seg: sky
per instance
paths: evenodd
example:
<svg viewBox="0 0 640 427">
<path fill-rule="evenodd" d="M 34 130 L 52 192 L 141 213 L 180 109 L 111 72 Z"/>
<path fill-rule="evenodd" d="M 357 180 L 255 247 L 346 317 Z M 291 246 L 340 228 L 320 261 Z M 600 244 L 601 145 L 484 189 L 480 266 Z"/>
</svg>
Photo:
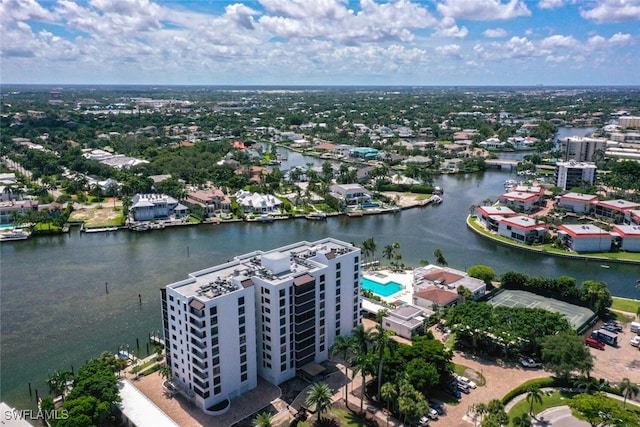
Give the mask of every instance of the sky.
<svg viewBox="0 0 640 427">
<path fill-rule="evenodd" d="M 640 85 L 640 0 L 255 0 L 251 1 L 183 0 L 0 0 L 0 83 L 49 84 L 248 85 L 403 85 L 407 86 L 544 85 Z"/>
</svg>

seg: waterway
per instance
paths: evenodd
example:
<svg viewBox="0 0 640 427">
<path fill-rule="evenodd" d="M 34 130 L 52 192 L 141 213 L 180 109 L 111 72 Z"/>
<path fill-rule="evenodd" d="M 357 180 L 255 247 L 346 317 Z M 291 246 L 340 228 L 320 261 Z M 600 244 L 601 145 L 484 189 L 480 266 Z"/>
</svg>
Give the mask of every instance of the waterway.
<svg viewBox="0 0 640 427">
<path fill-rule="evenodd" d="M 0 399 L 20 408 L 33 407 L 36 388 L 43 397 L 48 391 L 44 381 L 54 369 L 71 369 L 104 351 L 116 352 L 119 347 L 128 345 L 130 350 L 145 355 L 148 334 L 160 330 L 161 325 L 159 289 L 169 283 L 186 278 L 187 274 L 227 260 L 236 255 L 259 249 L 269 249 L 301 240 L 314 240 L 330 236 L 358 244 L 371 236 L 376 240 L 379 255 L 384 245 L 399 241 L 403 263 L 416 266 L 423 259 L 433 260 L 433 251 L 439 247 L 451 267 L 462 269 L 478 264 L 490 265 L 499 274 L 510 270 L 549 277 L 568 275 L 579 280 L 601 280 L 607 282 L 614 295 L 638 298 L 635 283 L 640 277 L 639 267 L 612 263 L 609 269 L 600 268 L 600 263 L 548 257 L 510 249 L 481 238 L 465 228 L 465 219 L 471 205 L 480 203 L 487 198 L 496 199 L 504 190 L 503 181 L 516 177 L 512 173 L 492 171 L 480 174 L 441 176 L 435 182 L 446 190 L 443 205 L 411 209 L 400 213 L 358 218 L 339 217 L 321 221 L 297 220 L 268 223 L 241 223 L 174 228 L 145 233 L 119 232 L 82 234 L 74 230 L 68 235 L 46 236 L 0 245 Z M 29 395 L 28 383 L 35 393 Z"/>
</svg>

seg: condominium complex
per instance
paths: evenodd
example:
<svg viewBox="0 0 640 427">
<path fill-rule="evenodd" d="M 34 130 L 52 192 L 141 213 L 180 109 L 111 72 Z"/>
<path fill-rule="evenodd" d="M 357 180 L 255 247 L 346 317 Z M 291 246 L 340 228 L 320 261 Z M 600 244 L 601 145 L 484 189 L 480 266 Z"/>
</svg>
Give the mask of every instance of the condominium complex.
<svg viewBox="0 0 640 427">
<path fill-rule="evenodd" d="M 594 154 L 598 151 L 603 154 L 604 154 L 607 148 L 607 140 L 603 138 L 584 137 L 574 136 L 570 136 L 560 140 L 560 149 L 563 153 L 563 157 L 566 162 L 572 160 L 580 162 L 590 162 L 594 160 Z"/>
<path fill-rule="evenodd" d="M 335 336 L 348 334 L 361 323 L 360 250 L 350 244 L 330 238 L 313 242 L 300 242 L 266 252 L 258 251 L 235 257 L 232 261 L 189 274 L 188 279 L 167 285 L 162 291 L 162 308 L 167 364 L 172 369 L 172 383 L 207 413 L 216 415 L 229 408 L 224 402 L 256 388 L 258 375 L 272 384 L 279 384 L 299 374 L 314 376 L 319 363 L 328 358 Z"/>
<path fill-rule="evenodd" d="M 565 190 L 569 190 L 573 188 L 581 187 L 585 185 L 591 185 L 595 182 L 596 166 L 594 163 L 568 161 L 570 162 L 560 162 L 556 163 L 555 180 L 555 185 Z"/>
</svg>

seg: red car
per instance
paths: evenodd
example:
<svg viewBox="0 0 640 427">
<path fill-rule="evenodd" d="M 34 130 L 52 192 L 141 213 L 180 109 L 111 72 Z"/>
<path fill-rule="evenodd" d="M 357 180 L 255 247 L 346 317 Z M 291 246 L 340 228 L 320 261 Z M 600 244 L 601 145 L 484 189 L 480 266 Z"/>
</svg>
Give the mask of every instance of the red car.
<svg viewBox="0 0 640 427">
<path fill-rule="evenodd" d="M 585 339 L 585 343 L 587 346 L 601 350 L 605 350 L 605 344 L 593 338 L 589 337 L 588 337 L 586 338 Z"/>
</svg>

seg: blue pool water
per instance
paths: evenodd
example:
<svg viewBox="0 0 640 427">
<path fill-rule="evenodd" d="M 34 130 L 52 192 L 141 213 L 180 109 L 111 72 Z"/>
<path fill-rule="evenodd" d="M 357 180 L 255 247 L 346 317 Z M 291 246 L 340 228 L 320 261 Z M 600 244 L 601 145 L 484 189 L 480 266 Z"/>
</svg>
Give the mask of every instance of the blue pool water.
<svg viewBox="0 0 640 427">
<path fill-rule="evenodd" d="M 361 278 L 361 282 L 362 288 L 370 291 L 380 296 L 387 297 L 402 290 L 403 289 L 402 285 L 396 282 L 391 281 L 384 284 L 378 282 L 367 278 Z"/>
</svg>

